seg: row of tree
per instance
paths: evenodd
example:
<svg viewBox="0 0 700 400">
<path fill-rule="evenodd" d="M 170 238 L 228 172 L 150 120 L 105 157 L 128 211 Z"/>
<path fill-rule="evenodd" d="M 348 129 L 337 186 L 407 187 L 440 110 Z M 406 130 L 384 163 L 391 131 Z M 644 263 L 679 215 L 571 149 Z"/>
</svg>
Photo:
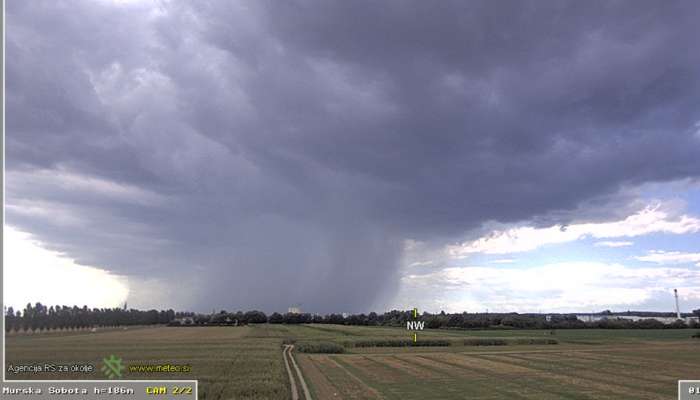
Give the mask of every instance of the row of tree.
<svg viewBox="0 0 700 400">
<path fill-rule="evenodd" d="M 39 303 L 34 305 L 28 304 L 22 312 L 7 308 L 5 318 L 7 331 L 35 331 L 159 324 L 200 326 L 209 325 L 231 325 L 264 323 L 279 324 L 303 324 L 307 323 L 356 325 L 365 326 L 405 326 L 407 321 L 414 320 L 412 311 L 393 310 L 382 314 L 372 312 L 368 314 L 333 314 L 323 315 L 304 313 L 273 313 L 268 316 L 263 311 L 229 312 L 223 310 L 219 313 L 199 314 L 169 310 L 151 310 L 145 311 L 122 308 L 99 308 L 56 306 L 47 307 Z M 574 314 L 558 314 L 546 316 L 541 314 L 495 313 L 456 313 L 450 314 L 443 312 L 437 314 L 423 313 L 417 318 L 424 322 L 427 329 L 484 329 L 489 328 L 512 329 L 625 328 L 674 328 L 697 327 L 695 322 L 689 324 L 679 321 L 669 325 L 653 319 L 646 319 L 638 321 L 619 319 L 612 313 L 606 314 L 607 319 L 591 322 L 580 321 Z M 694 314 L 700 317 L 700 310 L 695 310 Z"/>
<path fill-rule="evenodd" d="M 579 320 L 575 314 L 558 314 L 546 316 L 542 314 L 495 313 L 461 313 L 449 314 L 442 312 L 438 314 L 423 313 L 417 318 L 425 323 L 425 327 L 429 329 L 559 329 L 586 328 L 603 328 L 607 329 L 628 328 L 651 329 L 697 327 L 696 323 L 687 324 L 681 320 L 667 325 L 655 319 L 645 319 L 637 321 L 619 319 L 614 315 L 604 315 L 608 318 L 590 323 Z M 191 318 L 177 319 L 170 325 L 236 325 L 252 323 L 289 324 L 335 324 L 369 326 L 385 326 L 404 327 L 407 321 L 415 320 L 411 311 L 392 310 L 383 314 L 376 313 L 347 315 L 341 314 L 320 315 L 307 313 L 292 313 L 282 314 L 275 312 L 268 316 L 260 311 L 239 312 L 231 313 L 224 311 L 209 315 L 197 315 Z M 700 315 L 700 310 L 695 311 Z M 666 315 L 655 315 L 661 317 Z"/>
<path fill-rule="evenodd" d="M 79 329 L 95 327 L 109 327 L 160 324 L 167 324 L 176 318 L 184 316 L 186 313 L 176 313 L 172 310 L 151 310 L 145 311 L 121 308 L 95 308 L 91 309 L 86 306 L 81 307 L 53 306 L 47 307 L 39 302 L 34 305 L 28 303 L 23 311 L 16 311 L 10 306 L 5 312 L 5 328 L 7 332 L 18 331 L 33 331 Z"/>
</svg>

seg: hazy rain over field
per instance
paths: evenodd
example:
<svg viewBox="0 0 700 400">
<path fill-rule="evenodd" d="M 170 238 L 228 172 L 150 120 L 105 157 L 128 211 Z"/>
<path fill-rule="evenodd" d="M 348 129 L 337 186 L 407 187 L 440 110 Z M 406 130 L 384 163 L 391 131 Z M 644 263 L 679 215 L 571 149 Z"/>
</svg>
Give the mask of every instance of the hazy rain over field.
<svg viewBox="0 0 700 400">
<path fill-rule="evenodd" d="M 85 298 L 86 304 L 121 303 L 126 282 L 129 306 L 175 308 L 208 311 L 214 308 L 284 311 L 293 303 L 313 312 L 364 312 L 398 306 L 458 311 L 569 311 L 613 309 L 671 310 L 671 289 L 678 287 L 685 310 L 700 307 L 700 52 L 694 51 L 700 32 L 700 4 L 694 1 L 576 2 L 407 2 L 251 1 L 247 2 L 105 1 L 7 2 L 7 55 L 6 216 L 16 240 L 31 239 L 61 260 L 61 269 L 78 264 L 108 271 L 92 281 L 114 288 L 114 299 Z M 11 306 L 44 299 L 26 297 L 40 272 L 53 268 L 49 260 L 39 266 L 17 248 L 7 248 Z M 45 291 L 56 302 L 66 290 L 57 277 Z"/>
</svg>

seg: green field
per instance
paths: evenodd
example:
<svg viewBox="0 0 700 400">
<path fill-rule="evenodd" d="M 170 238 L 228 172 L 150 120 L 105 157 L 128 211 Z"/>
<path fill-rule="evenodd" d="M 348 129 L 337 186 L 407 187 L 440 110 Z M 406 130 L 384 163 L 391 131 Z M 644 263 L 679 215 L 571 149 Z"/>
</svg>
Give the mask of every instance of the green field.
<svg viewBox="0 0 700 400">
<path fill-rule="evenodd" d="M 316 399 L 661 399 L 676 398 L 677 379 L 700 379 L 700 340 L 690 338 L 694 330 L 558 330 L 552 335 L 550 331 L 504 330 L 476 331 L 441 330 L 420 332 L 419 340 L 437 339 L 450 341 L 448 347 L 354 347 L 355 343 L 410 338 L 405 330 L 396 328 L 319 325 L 257 325 L 244 327 L 148 328 L 91 332 L 69 332 L 32 335 L 11 335 L 6 338 L 7 364 L 50 363 L 92 363 L 99 368 L 93 374 L 7 374 L 8 379 L 104 379 L 99 369 L 102 359 L 113 354 L 122 358 L 124 364 L 184 364 L 192 366 L 192 373 L 143 373 L 125 372 L 123 379 L 199 379 L 201 399 L 290 399 L 289 383 L 282 356 L 282 343 L 293 341 L 297 344 L 331 342 L 343 344 L 347 351 L 343 354 L 294 354 Z M 467 338 L 504 339 L 509 345 L 491 346 L 463 345 Z M 539 345 L 511 344 L 532 339 L 555 339 L 559 344 Z"/>
</svg>

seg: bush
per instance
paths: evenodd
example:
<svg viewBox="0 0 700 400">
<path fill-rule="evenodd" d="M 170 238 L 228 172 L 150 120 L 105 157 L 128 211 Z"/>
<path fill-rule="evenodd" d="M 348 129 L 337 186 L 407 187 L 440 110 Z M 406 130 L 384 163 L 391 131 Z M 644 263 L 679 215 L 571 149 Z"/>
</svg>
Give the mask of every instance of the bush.
<svg viewBox="0 0 700 400">
<path fill-rule="evenodd" d="M 464 340 L 464 346 L 497 346 L 506 345 L 509 343 L 505 339 L 485 338 L 469 338 Z"/>
<path fill-rule="evenodd" d="M 469 338 L 464 340 L 464 346 L 492 346 L 515 345 L 543 345 L 558 344 L 557 339 L 547 338 L 519 338 L 513 339 L 491 338 Z"/>
<path fill-rule="evenodd" d="M 517 339 L 515 340 L 515 344 L 538 345 L 549 345 L 558 344 L 558 341 L 556 339 L 548 338 L 528 338 L 524 339 Z"/>
<path fill-rule="evenodd" d="M 331 342 L 308 342 L 296 345 L 296 349 L 300 352 L 305 353 L 313 353 L 336 354 L 340 354 L 345 352 L 345 348 L 339 344 Z"/>
<path fill-rule="evenodd" d="M 363 340 L 352 342 L 345 342 L 346 346 L 352 346 L 361 348 L 372 347 L 441 347 L 450 346 L 450 341 L 437 339 L 426 339 L 414 341 L 409 339 L 383 339 L 381 340 Z"/>
</svg>

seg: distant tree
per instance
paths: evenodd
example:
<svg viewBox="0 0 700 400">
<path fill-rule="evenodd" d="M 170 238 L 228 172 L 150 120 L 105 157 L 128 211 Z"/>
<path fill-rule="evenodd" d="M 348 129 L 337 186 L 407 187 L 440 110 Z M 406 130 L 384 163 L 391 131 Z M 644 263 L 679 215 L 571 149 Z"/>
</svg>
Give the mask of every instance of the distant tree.
<svg viewBox="0 0 700 400">
<path fill-rule="evenodd" d="M 368 314 L 367 321 L 368 325 L 377 325 L 379 322 L 378 316 L 376 312 L 371 312 Z"/>
<path fill-rule="evenodd" d="M 661 329 L 665 327 L 664 323 L 658 320 L 654 319 L 642 319 L 632 322 L 628 322 L 631 328 L 644 329 Z"/>
<path fill-rule="evenodd" d="M 11 332 L 16 329 L 15 328 L 15 317 L 16 319 L 15 313 L 13 307 L 10 306 L 6 311 L 5 316 L 5 328 L 6 332 Z"/>
<path fill-rule="evenodd" d="M 342 324 L 346 321 L 345 320 L 342 314 L 329 314 L 326 319 L 327 323 L 334 324 Z"/>
<path fill-rule="evenodd" d="M 276 312 L 275 312 L 269 316 L 268 322 L 272 324 L 279 324 L 284 322 L 284 318 L 280 313 Z"/>
<path fill-rule="evenodd" d="M 263 312 L 255 310 L 251 311 L 249 311 L 244 314 L 244 320 L 248 323 L 266 323 L 267 321 L 267 317 Z"/>
<path fill-rule="evenodd" d="M 319 323 L 319 324 L 324 322 L 324 320 L 323 316 L 318 314 L 314 314 L 311 319 L 311 323 Z"/>
<path fill-rule="evenodd" d="M 687 327 L 687 326 L 684 321 L 680 320 L 677 320 L 673 322 L 672 323 L 665 326 L 666 328 L 677 329 L 682 329 Z"/>
</svg>

